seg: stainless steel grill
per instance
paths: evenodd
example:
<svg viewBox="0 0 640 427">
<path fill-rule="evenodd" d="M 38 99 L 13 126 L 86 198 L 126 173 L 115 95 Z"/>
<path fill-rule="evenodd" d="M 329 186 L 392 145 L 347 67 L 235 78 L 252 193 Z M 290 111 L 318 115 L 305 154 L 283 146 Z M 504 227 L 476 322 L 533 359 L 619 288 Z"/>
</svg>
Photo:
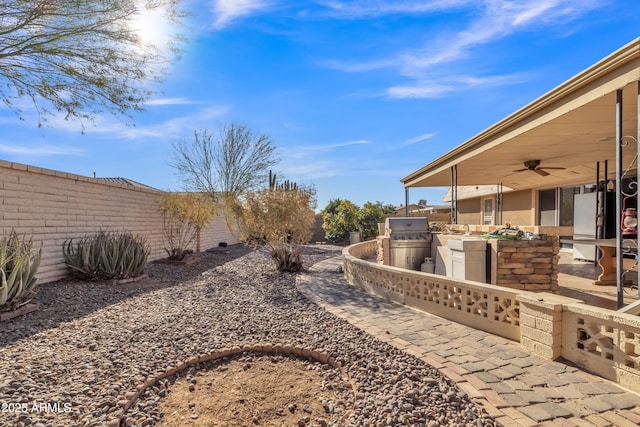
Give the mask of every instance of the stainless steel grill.
<svg viewBox="0 0 640 427">
<path fill-rule="evenodd" d="M 420 266 L 427 257 L 431 257 L 431 247 L 432 237 L 427 217 L 392 217 L 385 220 L 385 234 L 389 237 L 390 259 L 390 265 L 413 270 L 420 270 Z"/>
</svg>

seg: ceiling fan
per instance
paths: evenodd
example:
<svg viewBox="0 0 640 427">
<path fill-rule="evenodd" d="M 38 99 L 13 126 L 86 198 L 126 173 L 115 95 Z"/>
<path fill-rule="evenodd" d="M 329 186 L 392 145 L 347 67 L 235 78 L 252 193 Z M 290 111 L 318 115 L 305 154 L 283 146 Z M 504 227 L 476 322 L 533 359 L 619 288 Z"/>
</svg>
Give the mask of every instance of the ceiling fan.
<svg viewBox="0 0 640 427">
<path fill-rule="evenodd" d="M 513 172 L 532 171 L 542 176 L 547 176 L 550 174 L 545 170 L 564 170 L 564 167 L 539 167 L 541 160 L 529 160 L 524 162 L 525 168 L 513 171 Z"/>
</svg>

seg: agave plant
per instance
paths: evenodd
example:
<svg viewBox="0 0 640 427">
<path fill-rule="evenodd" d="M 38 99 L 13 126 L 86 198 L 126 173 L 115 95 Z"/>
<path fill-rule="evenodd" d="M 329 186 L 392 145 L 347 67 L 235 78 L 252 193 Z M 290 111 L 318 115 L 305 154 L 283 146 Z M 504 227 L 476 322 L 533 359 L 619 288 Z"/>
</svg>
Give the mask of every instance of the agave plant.
<svg viewBox="0 0 640 427">
<path fill-rule="evenodd" d="M 84 279 L 92 280 L 123 279 L 136 277 L 142 274 L 146 265 L 149 252 L 145 239 L 141 236 L 135 236 L 129 232 L 119 233 L 112 233 L 104 231 L 100 231 L 93 235 L 81 238 L 74 242 L 74 238 L 67 240 L 63 243 L 63 256 L 69 270 L 73 276 Z"/>
<path fill-rule="evenodd" d="M 3 237 L 0 241 L 0 311 L 10 311 L 28 303 L 34 295 L 37 282 L 35 275 L 39 266 L 41 255 L 40 249 L 36 253 L 32 253 L 32 241 L 21 240 L 13 230 L 9 236 Z"/>
</svg>

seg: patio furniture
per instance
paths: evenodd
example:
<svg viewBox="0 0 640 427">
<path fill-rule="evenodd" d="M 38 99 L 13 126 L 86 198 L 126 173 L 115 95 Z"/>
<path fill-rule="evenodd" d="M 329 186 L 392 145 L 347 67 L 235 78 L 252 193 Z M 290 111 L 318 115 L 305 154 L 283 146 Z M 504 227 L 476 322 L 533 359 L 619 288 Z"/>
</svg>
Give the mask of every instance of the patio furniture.
<svg viewBox="0 0 640 427">
<path fill-rule="evenodd" d="M 617 285 L 617 263 L 616 258 L 617 244 L 616 239 L 609 239 L 584 239 L 562 240 L 560 241 L 564 243 L 576 243 L 596 245 L 601 252 L 601 255 L 598 260 L 598 264 L 601 268 L 601 272 L 597 280 L 593 282 L 596 285 Z M 635 240 L 631 240 L 634 248 L 637 248 L 637 243 Z M 625 281 L 625 284 L 632 283 L 629 281 Z M 629 268 L 632 269 L 636 266 L 634 265 Z"/>
</svg>

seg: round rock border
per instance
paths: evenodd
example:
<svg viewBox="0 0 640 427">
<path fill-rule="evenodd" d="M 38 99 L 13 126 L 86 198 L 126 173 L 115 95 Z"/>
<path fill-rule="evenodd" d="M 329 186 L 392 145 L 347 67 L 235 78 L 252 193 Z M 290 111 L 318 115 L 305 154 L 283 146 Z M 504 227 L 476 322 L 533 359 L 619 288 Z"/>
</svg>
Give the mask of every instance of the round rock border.
<svg viewBox="0 0 640 427">
<path fill-rule="evenodd" d="M 253 352 L 265 354 L 294 356 L 313 359 L 318 362 L 329 365 L 333 368 L 338 369 L 351 385 L 351 390 L 356 400 L 354 383 L 339 361 L 322 351 L 294 345 L 265 343 L 259 343 L 252 345 L 247 345 L 225 348 L 189 358 L 184 361 L 178 361 L 164 370 L 160 370 L 155 374 L 148 376 L 146 380 L 133 390 L 126 392 L 123 399 L 117 402 L 118 409 L 112 413 L 112 417 L 107 422 L 107 427 L 119 427 L 127 412 L 135 403 L 138 398 L 144 393 L 146 389 L 153 386 L 159 381 L 174 375 L 188 368 L 202 363 Z"/>
</svg>

